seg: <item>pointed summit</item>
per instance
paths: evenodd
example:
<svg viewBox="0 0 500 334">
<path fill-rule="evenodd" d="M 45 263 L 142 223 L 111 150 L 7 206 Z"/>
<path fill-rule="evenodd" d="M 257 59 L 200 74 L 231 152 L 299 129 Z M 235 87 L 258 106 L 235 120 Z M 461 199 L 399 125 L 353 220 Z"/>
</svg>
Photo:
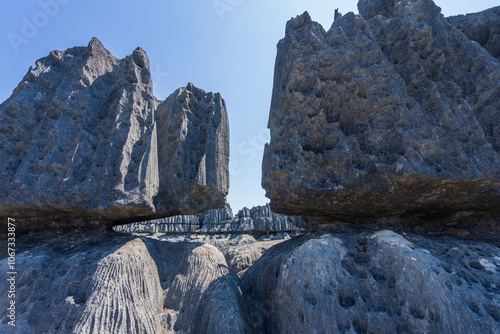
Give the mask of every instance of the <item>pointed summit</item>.
<svg viewBox="0 0 500 334">
<path fill-rule="evenodd" d="M 307 25 L 308 25 L 312 24 L 312 20 L 310 15 L 309 15 L 308 11 L 305 11 L 304 13 L 290 20 L 288 23 L 289 26 L 295 29 L 298 29 Z"/>
<path fill-rule="evenodd" d="M 104 45 L 102 43 L 97 37 L 93 37 L 89 43 L 87 47 L 92 50 L 101 49 L 105 49 Z"/>
</svg>

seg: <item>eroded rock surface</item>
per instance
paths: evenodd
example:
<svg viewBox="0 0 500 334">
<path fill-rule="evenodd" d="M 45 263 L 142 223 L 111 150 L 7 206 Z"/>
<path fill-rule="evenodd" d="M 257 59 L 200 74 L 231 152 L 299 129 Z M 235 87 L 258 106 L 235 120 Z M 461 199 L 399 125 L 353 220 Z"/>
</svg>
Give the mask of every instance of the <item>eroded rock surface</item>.
<svg viewBox="0 0 500 334">
<path fill-rule="evenodd" d="M 158 162 L 160 186 L 158 196 L 155 197 L 155 207 L 160 212 L 168 212 L 172 214 L 196 214 L 212 208 L 220 208 L 224 206 L 229 188 L 229 126 L 226 105 L 220 94 L 208 93 L 188 83 L 186 88 L 180 88 L 157 107 L 156 114 L 158 129 Z"/>
<path fill-rule="evenodd" d="M 459 29 L 470 39 L 478 43 L 487 50 L 488 50 L 493 57 L 500 59 L 500 6 L 499 6 L 477 13 L 447 17 L 447 21 Z"/>
<path fill-rule="evenodd" d="M 348 225 L 327 228 L 291 239 L 260 241 L 246 234 L 236 236 L 194 235 L 182 238 L 172 235 L 160 237 L 164 241 L 127 236 L 111 232 L 29 234 L 18 239 L 16 290 L 16 327 L 6 326 L 9 284 L 0 284 L 0 315 L 5 333 L 300 333 L 323 331 L 327 333 L 486 333 L 497 333 L 500 326 L 500 252 L 499 243 L 467 240 L 453 237 L 426 237 L 413 234 L 400 235 L 388 230 L 378 231 Z M 8 258 L 0 259 L 0 274 L 6 276 Z"/>
<path fill-rule="evenodd" d="M 476 241 L 467 241 L 451 237 L 424 237 L 410 234 L 403 236 L 387 230 L 377 232 L 350 227 L 328 228 L 284 242 L 270 249 L 246 273 L 243 279 L 244 292 L 250 296 L 251 325 L 257 333 L 311 333 L 320 331 L 330 333 L 497 333 L 500 328 L 500 250 L 497 245 Z"/>
<path fill-rule="evenodd" d="M 271 140 L 264 153 L 262 184 L 271 200 L 271 208 L 278 213 L 293 215 L 326 216 L 333 220 L 353 221 L 360 219 L 393 216 L 423 216 L 430 217 L 451 216 L 461 211 L 476 213 L 481 217 L 493 217 L 494 225 L 500 215 L 500 156 L 500 63 L 478 44 L 466 38 L 462 32 L 448 23 L 440 13 L 440 9 L 431 0 L 410 0 L 403 3 L 390 0 L 370 1 L 361 0 L 358 5 L 361 17 L 350 13 L 338 18 L 327 32 L 306 13 L 288 22 L 284 39 L 279 42 L 269 123 Z"/>
<path fill-rule="evenodd" d="M 0 105 L 0 155 L 0 184 L 3 190 L 0 196 L 0 207 L 2 222 L 7 222 L 7 216 L 16 219 L 18 232 L 52 228 L 86 227 L 94 225 L 113 225 L 117 221 L 131 222 L 150 217 L 163 217 L 183 213 L 188 214 L 199 213 L 210 209 L 223 207 L 228 189 L 229 132 L 225 103 L 219 94 L 207 93 L 191 84 L 177 91 L 163 103 L 154 97 L 148 57 L 140 47 L 133 54 L 121 60 L 114 57 L 95 37 L 87 47 L 77 47 L 62 51 L 53 51 L 47 57 L 37 60 L 35 68 L 31 68 L 8 100 Z"/>
<path fill-rule="evenodd" d="M 32 234 L 18 238 L 16 294 L 17 318 L 16 327 L 7 326 L 8 284 L 0 284 L 0 298 L 2 326 L 2 333 L 212 333 L 243 333 L 245 329 L 246 305 L 240 290 L 238 277 L 229 271 L 224 256 L 213 246 L 200 243 L 178 243 L 164 242 L 121 235 L 113 232 L 94 231 L 89 233 L 51 234 Z M 1 259 L 0 264 L 0 274 L 7 278 L 7 259 Z"/>
<path fill-rule="evenodd" d="M 229 204 L 222 209 L 214 209 L 198 215 L 186 215 L 169 217 L 160 219 L 117 226 L 113 227 L 115 231 L 125 233 L 229 233 L 242 232 L 254 234 L 267 233 L 274 233 L 296 231 L 302 231 L 306 225 L 306 218 L 298 216 L 287 216 L 273 213 L 269 205 L 253 207 L 252 209 L 244 208 L 239 211 L 235 217 Z"/>
<path fill-rule="evenodd" d="M 277 240 L 273 240 L 256 242 L 247 244 L 234 246 L 227 249 L 225 256 L 230 270 L 238 275 L 238 276 L 243 277 L 245 272 L 249 268 L 259 259 L 260 259 L 265 252 L 272 247 L 285 241 L 285 239 L 279 239 Z"/>
</svg>

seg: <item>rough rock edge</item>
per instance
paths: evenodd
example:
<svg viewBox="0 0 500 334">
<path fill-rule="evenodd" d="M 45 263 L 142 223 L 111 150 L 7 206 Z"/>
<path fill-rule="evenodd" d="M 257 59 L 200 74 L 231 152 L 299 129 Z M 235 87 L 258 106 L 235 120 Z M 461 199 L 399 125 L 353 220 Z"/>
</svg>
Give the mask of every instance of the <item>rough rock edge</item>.
<svg viewBox="0 0 500 334">
<path fill-rule="evenodd" d="M 37 61 L 37 68 L 31 68 L 10 98 L 0 105 L 2 112 L 0 123 L 3 132 L 0 141 L 8 140 L 2 150 L 14 151 L 4 159 L 1 221 L 3 226 L 9 217 L 16 220 L 18 233 L 57 228 L 84 228 L 109 227 L 121 223 L 182 214 L 193 214 L 224 206 L 229 184 L 228 166 L 229 160 L 229 128 L 225 103 L 220 94 L 207 93 L 191 84 L 179 89 L 162 103 L 154 98 L 148 58 L 144 50 L 137 48 L 132 54 L 121 60 L 114 57 L 96 37 L 86 47 L 76 47 L 63 51 L 52 51 L 48 56 Z M 169 147 L 169 155 L 192 155 L 195 162 L 181 167 L 186 173 L 181 177 L 163 172 L 167 159 L 165 149 L 157 150 L 157 143 L 169 138 L 179 129 L 165 123 L 163 118 L 178 119 L 182 113 L 190 142 L 179 140 Z M 30 125 L 35 117 L 42 117 L 43 124 L 35 123 L 35 130 L 24 131 L 32 134 L 31 143 L 24 143 L 31 138 L 16 136 L 16 131 Z M 190 147 L 194 142 L 205 142 L 204 146 Z M 197 107 L 189 111 L 181 109 L 192 105 Z M 32 172 L 34 165 L 46 168 Z M 178 189 L 172 189 L 172 177 Z M 74 145 L 68 141 L 74 139 L 79 141 Z M 158 191 L 164 199 L 159 203 Z M 20 115 L 22 110 L 32 114 Z M 62 126 L 61 117 L 67 121 Z M 188 112 L 192 119 L 185 119 Z M 6 237 L 3 230 L 0 237 Z M 182 98 L 187 104 L 181 105 Z M 71 98 L 66 95 L 70 90 Z"/>
<path fill-rule="evenodd" d="M 464 182 L 453 178 L 446 179 L 420 174 L 398 176 L 400 172 L 394 165 L 394 171 L 388 169 L 388 173 L 395 173 L 396 177 L 392 180 L 382 173 L 366 178 L 361 178 L 352 184 L 344 184 L 330 185 L 329 189 L 317 190 L 313 185 L 303 186 L 298 176 L 277 167 L 280 155 L 286 150 L 285 146 L 295 144 L 293 138 L 284 143 L 273 141 L 280 131 L 286 131 L 282 126 L 287 122 L 275 115 L 281 107 L 279 103 L 282 86 L 287 84 L 287 75 L 296 75 L 287 67 L 296 56 L 294 52 L 307 52 L 299 61 L 306 62 L 309 46 L 311 55 L 318 55 L 322 44 L 335 44 L 340 48 L 355 43 L 361 38 L 365 46 L 373 45 L 385 63 L 389 64 L 387 50 L 382 51 L 383 41 L 377 38 L 388 35 L 391 31 L 384 32 L 381 27 L 385 24 L 396 31 L 402 18 L 396 15 L 420 15 L 419 20 L 428 25 L 437 24 L 437 30 L 444 28 L 450 30 L 454 38 L 465 45 L 489 66 L 498 69 L 498 65 L 486 52 L 474 45 L 445 22 L 441 16 L 439 8 L 430 1 L 410 1 L 409 10 L 422 11 L 417 13 L 392 15 L 401 8 L 389 7 L 390 1 L 381 1 L 359 1 L 360 12 L 368 21 L 351 13 L 344 16 L 338 15 L 331 29 L 326 33 L 320 25 L 312 21 L 307 13 L 288 22 L 286 37 L 278 45 L 273 100 L 269 122 L 271 133 L 271 144 L 266 147 L 263 164 L 263 185 L 271 202 L 272 210 L 282 214 L 305 215 L 322 215 L 335 220 L 356 222 L 390 216 L 425 216 L 429 218 L 443 216 L 453 216 L 459 211 L 470 211 L 480 217 L 486 211 L 485 220 L 497 219 L 500 214 L 498 203 L 499 176 L 498 163 L 484 162 L 475 166 L 492 166 L 493 168 L 468 179 Z M 297 94 L 311 87 L 305 70 L 296 84 Z M 499 161 L 498 155 L 490 146 L 488 155 L 494 155 L 491 161 Z M 444 192 L 443 200 L 433 202 L 432 198 L 440 192 Z M 292 169 L 304 162 L 301 161 L 289 161 Z M 312 141 L 312 146 L 326 139 L 326 135 Z M 314 109 L 314 100 L 301 109 Z M 300 172 L 301 179 L 309 177 L 308 171 Z M 413 198 L 406 201 L 399 195 L 404 194 Z M 477 117 L 483 122 L 487 118 L 485 114 Z M 393 70 L 391 78 L 398 77 L 399 73 Z M 489 145 L 483 138 L 482 142 L 487 151 Z M 326 154 L 327 147 L 321 152 L 317 151 L 316 155 Z M 376 202 L 387 204 L 377 208 Z M 294 46 L 301 43 L 304 50 Z M 307 134 L 315 134 L 314 130 L 310 129 Z M 496 138 L 489 137 L 494 145 Z M 309 174 L 316 175 L 314 168 Z M 376 16 L 381 13 L 387 17 Z M 274 148 L 277 143 L 281 148 Z M 293 131 L 293 125 L 288 130 Z M 401 86 L 405 85 L 401 79 Z"/>
</svg>

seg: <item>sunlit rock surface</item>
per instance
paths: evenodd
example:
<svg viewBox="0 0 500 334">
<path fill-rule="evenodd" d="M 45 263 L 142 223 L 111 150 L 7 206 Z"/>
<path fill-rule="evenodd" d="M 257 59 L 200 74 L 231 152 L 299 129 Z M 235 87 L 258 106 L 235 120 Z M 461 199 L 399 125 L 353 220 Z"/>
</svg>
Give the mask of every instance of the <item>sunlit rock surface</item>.
<svg viewBox="0 0 500 334">
<path fill-rule="evenodd" d="M 298 216 L 287 216 L 273 213 L 269 205 L 253 207 L 252 209 L 244 208 L 234 215 L 230 206 L 228 204 L 222 209 L 216 209 L 197 215 L 187 215 L 177 216 L 160 219 L 117 226 L 113 228 L 115 231 L 125 233 L 226 233 L 243 232 L 252 234 L 267 233 L 273 233 L 297 231 L 302 231 L 306 225 L 306 218 Z"/>
<path fill-rule="evenodd" d="M 452 237 L 424 237 L 412 234 L 402 235 L 387 230 L 375 231 L 353 227 L 328 227 L 312 234 L 307 234 L 280 244 L 267 251 L 262 258 L 246 271 L 243 280 L 243 291 L 248 294 L 252 326 L 257 333 L 427 333 L 498 333 L 500 326 L 500 250 L 497 245 L 478 241 L 467 241 Z"/>
<path fill-rule="evenodd" d="M 489 219 L 498 222 L 500 203 L 500 63 L 483 48 L 447 22 L 436 5 L 431 0 L 411 0 L 403 3 L 390 0 L 362 1 L 358 5 L 361 16 L 350 13 L 338 18 L 327 32 L 306 13 L 287 22 L 285 39 L 279 41 L 269 122 L 271 140 L 264 152 L 262 183 L 275 213 L 329 217 L 331 221 L 338 220 L 354 222 L 359 219 L 408 216 L 429 218 L 452 217 L 459 212 L 467 212 L 488 220 L 483 231 L 494 229 Z"/>
<path fill-rule="evenodd" d="M 140 47 L 123 59 L 116 59 L 95 37 L 87 47 L 76 47 L 63 51 L 53 51 L 46 57 L 38 60 L 15 89 L 11 97 L 0 105 L 0 183 L 2 190 L 0 197 L 0 215 L 4 224 L 9 216 L 16 219 L 18 233 L 46 229 L 99 226 L 179 214 L 193 214 L 224 206 L 228 190 L 229 134 L 227 114 L 225 103 L 220 94 L 207 93 L 191 84 L 179 89 L 162 103 L 154 97 L 149 63 L 146 53 Z"/>
</svg>

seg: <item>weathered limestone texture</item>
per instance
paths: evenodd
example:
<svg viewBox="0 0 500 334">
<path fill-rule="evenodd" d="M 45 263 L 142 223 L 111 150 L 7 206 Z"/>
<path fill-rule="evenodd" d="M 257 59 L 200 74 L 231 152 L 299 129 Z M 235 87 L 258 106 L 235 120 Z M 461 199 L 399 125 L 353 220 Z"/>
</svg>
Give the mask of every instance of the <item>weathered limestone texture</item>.
<svg viewBox="0 0 500 334">
<path fill-rule="evenodd" d="M 95 37 L 87 47 L 77 47 L 62 51 L 53 51 L 47 57 L 37 60 L 35 68 L 31 68 L 8 100 L 0 105 L 0 183 L 2 190 L 0 197 L 0 216 L 16 218 L 18 232 L 52 228 L 86 227 L 94 225 L 112 225 L 119 221 L 132 221 L 149 217 L 163 217 L 181 213 L 192 214 L 224 206 L 228 187 L 229 137 L 227 113 L 224 101 L 219 94 L 206 93 L 190 84 L 185 88 L 181 88 L 163 103 L 154 98 L 148 57 L 140 47 L 133 54 L 121 60 L 114 57 Z"/>
<path fill-rule="evenodd" d="M 500 328 L 500 249 L 495 245 L 479 241 L 467 241 L 453 237 L 425 237 L 412 234 L 400 235 L 388 230 L 374 231 L 352 227 L 338 228 L 328 227 L 312 234 L 306 234 L 280 244 L 267 251 L 245 274 L 243 280 L 243 290 L 248 296 L 252 325 L 256 333 L 445 333 L 498 333 Z"/>
<path fill-rule="evenodd" d="M 158 129 L 158 140 L 159 174 L 160 184 L 158 196 L 154 199 L 157 211 L 177 214 L 196 214 L 211 208 L 219 208 L 224 207 L 229 186 L 229 126 L 226 107 L 225 103 L 220 94 L 208 93 L 188 83 L 186 88 L 180 88 L 158 106 L 156 113 Z"/>
<path fill-rule="evenodd" d="M 492 56 L 500 60 L 500 5 L 481 12 L 464 15 L 453 16 L 447 18 L 448 22 L 464 32 L 465 35 L 470 39 L 476 42 L 489 51 Z"/>
<path fill-rule="evenodd" d="M 410 216 L 440 217 L 465 212 L 498 220 L 500 213 L 500 63 L 483 48 L 447 22 L 436 5 L 431 0 L 408 0 L 403 3 L 390 0 L 361 1 L 358 6 L 361 16 L 350 13 L 338 18 L 327 32 L 306 13 L 288 22 L 284 39 L 279 42 L 269 123 L 271 139 L 264 152 L 262 184 L 271 200 L 271 209 L 277 213 L 292 215 L 325 216 L 333 220 L 353 221 L 366 218 Z"/>
<path fill-rule="evenodd" d="M 175 243 L 136 238 L 112 232 L 92 231 L 85 233 L 67 233 L 31 234 L 20 237 L 16 266 L 18 273 L 16 282 L 17 320 L 15 328 L 7 325 L 8 290 L 9 284 L 0 284 L 0 310 L 2 333 L 142 333 L 245 333 L 246 304 L 241 293 L 238 277 L 228 270 L 225 258 L 214 246 L 197 243 Z M 0 260 L 0 274 L 7 278 L 7 258 Z"/>
<path fill-rule="evenodd" d="M 269 205 L 253 207 L 252 209 L 245 208 L 241 209 L 235 217 L 229 204 L 222 209 L 214 209 L 198 215 L 186 215 L 176 216 L 142 222 L 132 223 L 113 227 L 114 231 L 125 233 L 235 233 L 248 233 L 252 234 L 302 231 L 306 225 L 306 218 L 298 216 L 287 216 L 273 213 Z"/>
</svg>

